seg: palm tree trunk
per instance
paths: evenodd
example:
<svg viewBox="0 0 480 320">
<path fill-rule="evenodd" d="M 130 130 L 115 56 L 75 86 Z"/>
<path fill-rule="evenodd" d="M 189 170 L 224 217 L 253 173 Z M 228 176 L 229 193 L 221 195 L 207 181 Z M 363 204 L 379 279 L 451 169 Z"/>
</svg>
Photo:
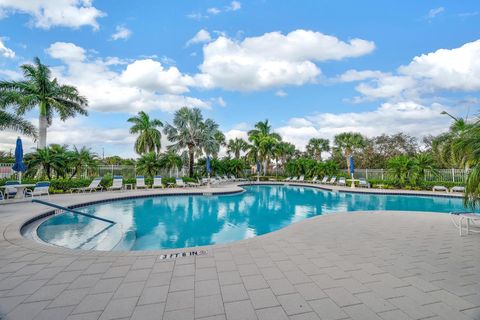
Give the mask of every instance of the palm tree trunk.
<svg viewBox="0 0 480 320">
<path fill-rule="evenodd" d="M 193 177 L 194 159 L 194 155 L 193 146 L 189 146 L 188 148 L 189 154 L 189 177 Z"/>
<path fill-rule="evenodd" d="M 48 126 L 47 119 L 46 105 L 43 103 L 44 102 L 40 103 L 39 126 L 39 136 L 38 145 L 37 145 L 39 149 L 42 149 L 46 147 L 47 131 L 47 124 Z"/>
</svg>

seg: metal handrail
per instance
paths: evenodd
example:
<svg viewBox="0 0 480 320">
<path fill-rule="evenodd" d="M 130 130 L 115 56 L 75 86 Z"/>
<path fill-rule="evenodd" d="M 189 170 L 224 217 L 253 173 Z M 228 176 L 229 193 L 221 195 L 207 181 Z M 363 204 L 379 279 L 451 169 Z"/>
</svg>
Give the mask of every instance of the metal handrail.
<svg viewBox="0 0 480 320">
<path fill-rule="evenodd" d="M 99 217 L 85 213 L 71 209 L 55 204 L 41 200 L 36 199 L 32 199 L 32 202 L 41 204 L 66 211 L 76 214 L 85 216 L 94 219 L 100 220 L 109 223 L 113 225 L 117 223 L 111 220 Z"/>
</svg>

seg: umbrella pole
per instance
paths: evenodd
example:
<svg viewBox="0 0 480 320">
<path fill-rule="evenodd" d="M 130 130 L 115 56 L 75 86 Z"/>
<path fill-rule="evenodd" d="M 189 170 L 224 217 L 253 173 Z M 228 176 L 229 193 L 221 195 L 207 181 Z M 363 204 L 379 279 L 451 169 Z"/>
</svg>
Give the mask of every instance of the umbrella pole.
<svg viewBox="0 0 480 320">
<path fill-rule="evenodd" d="M 354 173 L 351 173 L 351 188 L 355 188 Z"/>
<path fill-rule="evenodd" d="M 21 184 L 22 177 L 22 173 L 20 170 L 19 172 L 19 183 Z"/>
</svg>

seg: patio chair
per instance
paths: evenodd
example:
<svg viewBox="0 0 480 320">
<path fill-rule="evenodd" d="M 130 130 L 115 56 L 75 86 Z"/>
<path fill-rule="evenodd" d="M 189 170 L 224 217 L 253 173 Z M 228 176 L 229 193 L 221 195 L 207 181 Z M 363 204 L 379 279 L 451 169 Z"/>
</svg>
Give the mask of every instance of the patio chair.
<svg viewBox="0 0 480 320">
<path fill-rule="evenodd" d="M 100 184 L 102 180 L 101 176 L 93 179 L 89 186 L 86 187 L 72 188 L 70 190 L 71 193 L 78 192 L 84 192 L 88 191 L 91 192 L 100 189 L 100 191 L 103 191 L 103 186 L 100 185 Z"/>
<path fill-rule="evenodd" d="M 345 177 L 340 177 L 338 182 L 337 183 L 338 186 L 346 186 L 346 181 Z"/>
<path fill-rule="evenodd" d="M 319 181 L 317 180 L 318 176 L 314 176 L 310 182 L 312 183 L 316 183 Z"/>
<path fill-rule="evenodd" d="M 164 186 L 162 183 L 162 177 L 160 176 L 155 176 L 153 180 L 152 190 L 153 189 L 158 188 L 162 188 L 163 190 Z"/>
<path fill-rule="evenodd" d="M 298 179 L 299 182 L 304 182 L 305 181 L 304 176 L 305 175 L 301 175 Z"/>
<path fill-rule="evenodd" d="M 28 189 L 26 189 L 25 192 L 25 196 L 28 197 L 32 197 L 46 195 L 50 199 L 49 189 L 50 185 L 50 182 L 48 181 L 45 181 L 41 182 L 37 182 L 33 189 L 34 190 Z"/>
<path fill-rule="evenodd" d="M 207 178 L 202 178 L 200 183 L 202 184 L 200 185 L 207 185 L 209 181 L 209 179 Z"/>
<path fill-rule="evenodd" d="M 292 179 L 292 177 L 288 177 L 283 180 L 285 181 L 291 181 Z"/>
<path fill-rule="evenodd" d="M 480 229 L 471 229 L 472 227 L 476 228 L 480 228 L 480 214 L 469 212 L 450 212 L 452 221 L 455 226 L 459 231 L 460 236 L 464 235 L 463 234 L 463 225 L 465 224 L 466 233 L 468 236 L 470 232 L 480 233 Z"/>
<path fill-rule="evenodd" d="M 295 176 L 289 181 L 296 181 L 299 179 L 297 178 L 299 177 Z"/>
<path fill-rule="evenodd" d="M 148 189 L 148 187 L 145 183 L 145 177 L 143 176 L 138 176 L 136 177 L 136 181 L 135 188 L 138 189 Z"/>
<path fill-rule="evenodd" d="M 175 181 L 175 185 L 178 187 L 184 188 L 188 186 L 184 183 L 184 182 L 182 178 L 176 178 Z"/>
<path fill-rule="evenodd" d="M 452 192 L 456 192 L 463 193 L 465 192 L 465 187 L 461 186 L 455 186 L 453 187 L 452 187 L 450 191 Z"/>
<path fill-rule="evenodd" d="M 323 184 L 327 184 L 328 182 L 328 176 L 324 176 L 322 180 L 317 183 Z"/>
<path fill-rule="evenodd" d="M 326 183 L 329 184 L 335 184 L 336 182 L 337 177 L 336 176 L 332 176 L 332 178 Z"/>
<path fill-rule="evenodd" d="M 197 187 L 201 186 L 201 184 L 197 179 L 197 182 L 187 182 L 187 186 L 193 187 Z"/>
<path fill-rule="evenodd" d="M 436 185 L 438 186 L 433 186 L 432 190 L 433 192 L 438 191 L 448 192 L 448 188 L 447 188 L 444 186 Z"/>
<path fill-rule="evenodd" d="M 113 185 L 109 187 L 108 190 L 113 191 L 117 190 L 118 191 L 122 191 L 123 189 L 123 177 L 121 176 L 114 176 L 112 184 Z"/>
<path fill-rule="evenodd" d="M 357 186 L 365 188 L 370 188 L 370 184 L 365 180 L 367 179 L 361 178 L 359 180 L 359 185 Z"/>
<path fill-rule="evenodd" d="M 5 199 L 14 198 L 17 194 L 17 189 L 15 188 L 10 188 L 6 187 L 4 191 L 4 197 Z M 13 185 L 17 185 L 21 183 L 18 181 L 6 181 L 5 184 L 5 186 Z"/>
</svg>

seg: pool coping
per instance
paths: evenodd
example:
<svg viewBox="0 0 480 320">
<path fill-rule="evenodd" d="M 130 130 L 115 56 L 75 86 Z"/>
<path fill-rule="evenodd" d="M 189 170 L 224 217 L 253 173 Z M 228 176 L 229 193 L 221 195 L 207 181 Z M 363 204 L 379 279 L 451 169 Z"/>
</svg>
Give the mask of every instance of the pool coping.
<svg viewBox="0 0 480 320">
<path fill-rule="evenodd" d="M 36 242 L 35 240 L 26 238 L 22 233 L 22 229 L 28 224 L 40 219 L 43 219 L 55 213 L 55 210 L 48 210 L 43 212 L 37 213 L 32 217 L 20 219 L 17 219 L 5 227 L 3 234 L 4 239 L 14 245 L 26 248 L 49 253 L 89 256 L 99 256 L 103 255 L 110 256 L 153 256 L 174 254 L 179 252 L 192 251 L 208 251 L 214 248 L 222 248 L 233 243 L 238 243 L 271 236 L 285 229 L 299 224 L 312 218 L 325 217 L 335 214 L 355 213 L 353 212 L 341 212 L 313 217 L 296 222 L 284 228 L 265 234 L 224 244 L 214 244 L 206 246 L 190 247 L 184 248 L 129 251 L 110 251 L 90 250 L 72 249 Z M 236 187 L 236 190 L 225 191 L 221 189 L 215 190 L 210 189 L 209 192 L 198 191 L 186 192 L 144 194 L 138 195 L 132 195 L 121 197 L 110 197 L 99 200 L 76 203 L 64 207 L 71 209 L 82 207 L 95 204 L 120 200 L 137 199 L 152 197 L 179 196 L 184 196 L 227 195 L 238 194 L 244 192 L 243 186 L 266 185 L 282 185 L 314 188 L 332 192 L 389 195 L 426 196 L 458 198 L 463 195 L 435 194 L 411 192 L 403 192 L 396 190 L 385 190 L 386 192 L 342 189 L 337 187 L 318 185 L 306 182 L 302 183 L 282 182 L 269 181 L 261 182 L 251 181 L 253 182 L 240 182 L 228 185 L 229 188 Z M 356 212 L 371 213 L 384 210 L 354 211 Z"/>
</svg>

